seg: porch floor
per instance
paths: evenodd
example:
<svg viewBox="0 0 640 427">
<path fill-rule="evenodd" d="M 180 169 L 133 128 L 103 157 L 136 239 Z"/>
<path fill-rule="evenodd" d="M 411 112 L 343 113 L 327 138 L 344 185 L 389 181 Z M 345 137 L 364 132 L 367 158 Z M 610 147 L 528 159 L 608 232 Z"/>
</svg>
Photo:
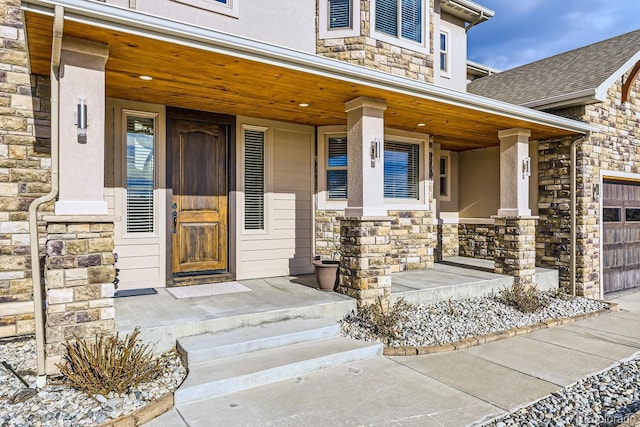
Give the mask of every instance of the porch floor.
<svg viewBox="0 0 640 427">
<path fill-rule="evenodd" d="M 131 332 L 136 326 L 141 328 L 141 337 L 149 342 L 155 343 L 158 351 L 166 351 L 174 346 L 177 338 L 211 332 L 218 332 L 244 326 L 252 326 L 292 318 L 321 318 L 337 321 L 350 311 L 356 308 L 355 300 L 337 293 L 316 290 L 315 276 L 311 274 L 238 281 L 253 291 L 194 298 L 176 299 L 163 288 L 158 288 L 158 294 L 115 299 L 116 330 L 123 333 Z M 402 298 L 411 303 L 426 303 L 453 298 L 466 298 L 485 295 L 511 285 L 513 277 L 492 273 L 493 261 L 459 257 L 452 257 L 434 265 L 434 269 L 401 272 L 392 274 L 392 302 Z M 537 268 L 538 287 L 542 289 L 558 288 L 557 271 Z"/>
</svg>

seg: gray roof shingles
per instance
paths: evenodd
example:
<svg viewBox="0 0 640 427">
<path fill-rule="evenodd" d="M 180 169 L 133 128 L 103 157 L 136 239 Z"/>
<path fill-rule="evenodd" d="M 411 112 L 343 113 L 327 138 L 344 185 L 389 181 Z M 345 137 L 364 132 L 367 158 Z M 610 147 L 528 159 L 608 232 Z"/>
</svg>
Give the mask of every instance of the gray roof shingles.
<svg viewBox="0 0 640 427">
<path fill-rule="evenodd" d="M 547 58 L 496 74 L 475 80 L 468 85 L 467 92 L 519 105 L 561 95 L 597 88 L 624 65 L 631 58 L 640 51 L 640 29 L 616 37 Z"/>
</svg>

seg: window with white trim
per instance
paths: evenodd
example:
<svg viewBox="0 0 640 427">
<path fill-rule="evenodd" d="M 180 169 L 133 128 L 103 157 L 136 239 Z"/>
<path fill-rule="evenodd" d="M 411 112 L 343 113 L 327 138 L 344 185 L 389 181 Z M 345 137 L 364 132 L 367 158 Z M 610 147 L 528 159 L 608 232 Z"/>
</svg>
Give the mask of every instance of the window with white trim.
<svg viewBox="0 0 640 427">
<path fill-rule="evenodd" d="M 244 230 L 265 230 L 265 224 L 265 130 L 244 129 Z"/>
<path fill-rule="evenodd" d="M 449 71 L 449 37 L 447 32 L 441 31 L 439 41 L 439 62 L 440 62 L 439 66 L 441 71 L 448 73 Z"/>
<path fill-rule="evenodd" d="M 375 5 L 375 31 L 395 37 L 409 40 L 418 43 L 422 43 L 423 25 L 423 21 L 422 0 L 376 0 Z"/>
<path fill-rule="evenodd" d="M 328 26 L 329 30 L 347 29 L 352 27 L 352 11 L 351 4 L 352 0 L 328 0 L 329 13 L 328 16 Z"/>
<path fill-rule="evenodd" d="M 347 200 L 347 140 L 346 136 L 332 136 L 327 138 L 327 157 L 326 179 L 328 199 L 333 200 Z"/>
<path fill-rule="evenodd" d="M 439 195 L 444 198 L 450 197 L 450 157 L 447 153 L 447 155 L 441 155 L 439 161 L 438 171 L 439 187 Z"/>
<path fill-rule="evenodd" d="M 384 146 L 384 197 L 395 199 L 419 199 L 419 145 L 406 143 L 385 141 Z"/>
<path fill-rule="evenodd" d="M 146 233 L 155 233 L 155 209 L 154 198 L 155 180 L 156 118 L 132 113 L 125 113 L 126 133 L 126 155 L 125 178 L 126 187 L 125 194 L 125 229 L 127 233 L 141 234 Z"/>
<path fill-rule="evenodd" d="M 192 7 L 224 15 L 227 15 L 234 18 L 239 18 L 239 4 L 240 0 L 170 0 L 170 1 L 186 5 Z"/>
</svg>

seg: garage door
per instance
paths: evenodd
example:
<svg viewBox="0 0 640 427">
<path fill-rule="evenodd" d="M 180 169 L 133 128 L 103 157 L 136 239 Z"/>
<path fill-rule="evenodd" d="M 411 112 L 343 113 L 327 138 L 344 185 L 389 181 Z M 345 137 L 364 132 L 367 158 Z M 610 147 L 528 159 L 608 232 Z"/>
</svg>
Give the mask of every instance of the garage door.
<svg viewBox="0 0 640 427">
<path fill-rule="evenodd" d="M 603 283 L 604 293 L 610 293 L 640 287 L 640 182 L 605 180 L 602 193 L 603 197 Z"/>
</svg>

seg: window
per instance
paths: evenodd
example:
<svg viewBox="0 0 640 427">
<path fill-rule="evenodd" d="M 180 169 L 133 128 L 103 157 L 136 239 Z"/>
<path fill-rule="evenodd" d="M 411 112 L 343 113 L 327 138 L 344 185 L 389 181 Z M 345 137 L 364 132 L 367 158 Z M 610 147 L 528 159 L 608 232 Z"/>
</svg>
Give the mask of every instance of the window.
<svg viewBox="0 0 640 427">
<path fill-rule="evenodd" d="M 261 130 L 257 130 L 245 129 L 244 134 L 244 196 L 245 200 L 244 207 L 244 230 L 264 230 L 264 197 L 265 181 L 264 177 L 265 141 L 265 132 Z"/>
<path fill-rule="evenodd" d="M 640 222 L 640 208 L 626 208 L 625 211 L 625 221 L 628 222 Z"/>
<path fill-rule="evenodd" d="M 621 209 L 619 208 L 609 208 L 605 207 L 604 209 L 603 207 L 603 221 L 606 222 L 621 222 Z"/>
<path fill-rule="evenodd" d="M 170 0 L 170 1 L 191 7 L 220 14 L 229 16 L 235 18 L 239 18 L 239 2 L 242 0 Z"/>
<path fill-rule="evenodd" d="M 228 0 L 214 0 L 216 1 L 223 4 L 228 4 Z"/>
<path fill-rule="evenodd" d="M 329 29 L 333 30 L 338 29 L 351 28 L 352 25 L 351 20 L 351 0 L 328 0 L 329 6 Z"/>
<path fill-rule="evenodd" d="M 446 156 L 441 156 L 439 160 L 438 179 L 439 177 L 439 195 L 443 197 L 448 197 L 450 192 L 449 179 L 450 162 L 450 158 L 447 154 Z"/>
<path fill-rule="evenodd" d="M 155 151 L 155 118 L 132 115 L 126 115 L 126 175 L 125 179 L 126 185 L 126 233 L 154 233 L 154 207 L 155 169 L 154 161 Z"/>
<path fill-rule="evenodd" d="M 375 7 L 375 30 L 388 35 L 413 41 L 418 43 L 422 43 L 422 0 L 376 0 Z"/>
<path fill-rule="evenodd" d="M 328 198 L 331 200 L 343 200 L 347 198 L 347 140 L 345 135 L 341 137 L 329 137 L 327 141 L 327 184 Z"/>
<path fill-rule="evenodd" d="M 384 147 L 384 198 L 407 199 L 419 199 L 419 146 L 414 144 L 409 144 L 393 142 L 385 142 Z"/>
<path fill-rule="evenodd" d="M 440 40 L 439 51 L 440 53 L 439 58 L 440 62 L 439 66 L 441 71 L 448 72 L 449 70 L 448 59 L 449 61 L 449 40 L 447 32 L 440 32 Z"/>
</svg>

